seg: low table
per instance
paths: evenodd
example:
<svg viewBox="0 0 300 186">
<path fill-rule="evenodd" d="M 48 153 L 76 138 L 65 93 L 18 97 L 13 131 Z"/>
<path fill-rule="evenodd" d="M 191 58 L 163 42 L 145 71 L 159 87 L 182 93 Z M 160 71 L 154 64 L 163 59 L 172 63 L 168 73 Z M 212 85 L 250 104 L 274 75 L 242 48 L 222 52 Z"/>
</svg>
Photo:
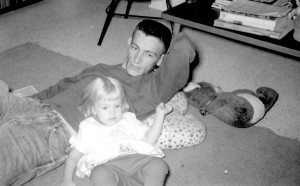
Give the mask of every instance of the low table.
<svg viewBox="0 0 300 186">
<path fill-rule="evenodd" d="M 245 43 L 257 46 L 262 49 L 264 49 L 283 55 L 287 55 L 290 57 L 296 57 L 298 60 L 300 57 L 300 43 L 293 39 L 293 31 L 292 31 L 280 40 L 269 38 L 265 36 L 261 36 L 227 29 L 223 28 L 215 27 L 213 25 L 214 20 L 218 18 L 220 12 L 215 9 L 211 8 L 211 6 L 214 0 L 199 0 L 195 2 L 190 4 L 186 2 L 172 8 L 161 13 L 161 17 L 164 19 L 174 23 L 173 33 L 178 33 L 182 26 L 186 26 L 198 29 L 202 31 L 210 33 L 227 38 L 228 38 Z"/>
</svg>

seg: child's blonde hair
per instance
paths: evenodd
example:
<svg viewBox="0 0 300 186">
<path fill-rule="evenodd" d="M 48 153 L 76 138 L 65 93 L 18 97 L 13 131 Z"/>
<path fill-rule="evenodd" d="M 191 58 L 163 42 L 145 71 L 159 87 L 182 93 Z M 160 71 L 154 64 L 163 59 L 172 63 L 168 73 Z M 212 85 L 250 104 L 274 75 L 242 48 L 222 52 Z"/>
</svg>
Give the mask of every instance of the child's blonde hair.
<svg viewBox="0 0 300 186">
<path fill-rule="evenodd" d="M 81 111 L 85 116 L 86 117 L 90 117 L 95 115 L 95 105 L 102 101 L 103 100 L 114 100 L 121 99 L 122 101 L 122 107 L 123 111 L 127 111 L 129 109 L 129 105 L 127 101 L 125 96 L 125 92 L 122 86 L 119 81 L 110 77 L 98 77 L 90 83 L 87 86 L 84 90 L 81 101 L 81 104 L 79 108 Z"/>
</svg>

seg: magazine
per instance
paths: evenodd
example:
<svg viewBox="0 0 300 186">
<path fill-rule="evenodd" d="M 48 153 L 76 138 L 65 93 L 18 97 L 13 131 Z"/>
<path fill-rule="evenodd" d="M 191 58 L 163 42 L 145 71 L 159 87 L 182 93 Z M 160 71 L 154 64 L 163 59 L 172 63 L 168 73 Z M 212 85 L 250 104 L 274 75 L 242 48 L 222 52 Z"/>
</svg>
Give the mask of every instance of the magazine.
<svg viewBox="0 0 300 186">
<path fill-rule="evenodd" d="M 283 25 L 280 27 L 275 31 L 271 31 L 257 28 L 253 27 L 246 26 L 244 25 L 240 25 L 232 23 L 221 21 L 223 20 L 216 19 L 214 22 L 214 26 L 229 29 L 244 32 L 262 36 L 265 36 L 276 39 L 280 39 L 282 38 L 290 32 L 294 27 L 294 25 L 292 21 L 288 21 L 287 24 Z"/>
<path fill-rule="evenodd" d="M 270 5 L 262 3 L 252 1 L 244 0 L 237 0 L 239 1 L 234 1 L 228 5 L 222 7 L 222 9 L 229 11 L 246 13 L 247 14 L 261 15 L 265 16 L 282 17 L 286 16 L 292 9 L 293 8 L 287 7 L 282 7 L 275 5 Z"/>
</svg>

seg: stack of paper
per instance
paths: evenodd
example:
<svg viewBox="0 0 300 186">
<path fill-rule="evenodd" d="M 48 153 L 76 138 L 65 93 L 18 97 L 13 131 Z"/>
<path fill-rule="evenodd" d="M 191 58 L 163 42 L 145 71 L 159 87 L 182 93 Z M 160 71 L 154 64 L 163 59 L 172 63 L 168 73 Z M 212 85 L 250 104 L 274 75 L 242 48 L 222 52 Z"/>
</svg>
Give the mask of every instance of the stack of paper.
<svg viewBox="0 0 300 186">
<path fill-rule="evenodd" d="M 216 0 L 212 7 L 219 9 L 220 15 L 218 19 L 214 21 L 214 26 L 221 27 L 234 30 L 266 36 L 278 39 L 280 39 L 283 37 L 293 29 L 293 23 L 288 15 L 292 10 L 291 3 L 287 0 L 279 0 L 271 2 L 256 2 L 249 0 Z"/>
</svg>

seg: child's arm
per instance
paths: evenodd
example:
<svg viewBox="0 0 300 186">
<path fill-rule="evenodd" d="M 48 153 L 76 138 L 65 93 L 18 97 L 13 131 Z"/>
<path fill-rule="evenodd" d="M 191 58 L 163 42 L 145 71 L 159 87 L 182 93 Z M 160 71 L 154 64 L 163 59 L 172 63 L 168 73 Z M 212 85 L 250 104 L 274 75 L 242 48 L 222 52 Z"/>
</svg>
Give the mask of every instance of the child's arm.
<svg viewBox="0 0 300 186">
<path fill-rule="evenodd" d="M 166 114 L 170 113 L 172 111 L 172 107 L 170 106 L 165 106 L 164 103 L 160 103 L 157 107 L 156 109 L 156 113 L 153 124 L 150 128 L 145 135 L 144 140 L 145 141 L 149 143 L 155 145 L 158 140 L 158 139 L 161 134 L 162 129 L 164 120 Z"/>
<path fill-rule="evenodd" d="M 64 175 L 63 180 L 61 186 L 76 186 L 73 180 L 74 173 L 76 169 L 78 161 L 79 161 L 83 154 L 75 148 L 73 148 L 73 149 L 70 153 L 66 161 L 64 171 Z"/>
</svg>

